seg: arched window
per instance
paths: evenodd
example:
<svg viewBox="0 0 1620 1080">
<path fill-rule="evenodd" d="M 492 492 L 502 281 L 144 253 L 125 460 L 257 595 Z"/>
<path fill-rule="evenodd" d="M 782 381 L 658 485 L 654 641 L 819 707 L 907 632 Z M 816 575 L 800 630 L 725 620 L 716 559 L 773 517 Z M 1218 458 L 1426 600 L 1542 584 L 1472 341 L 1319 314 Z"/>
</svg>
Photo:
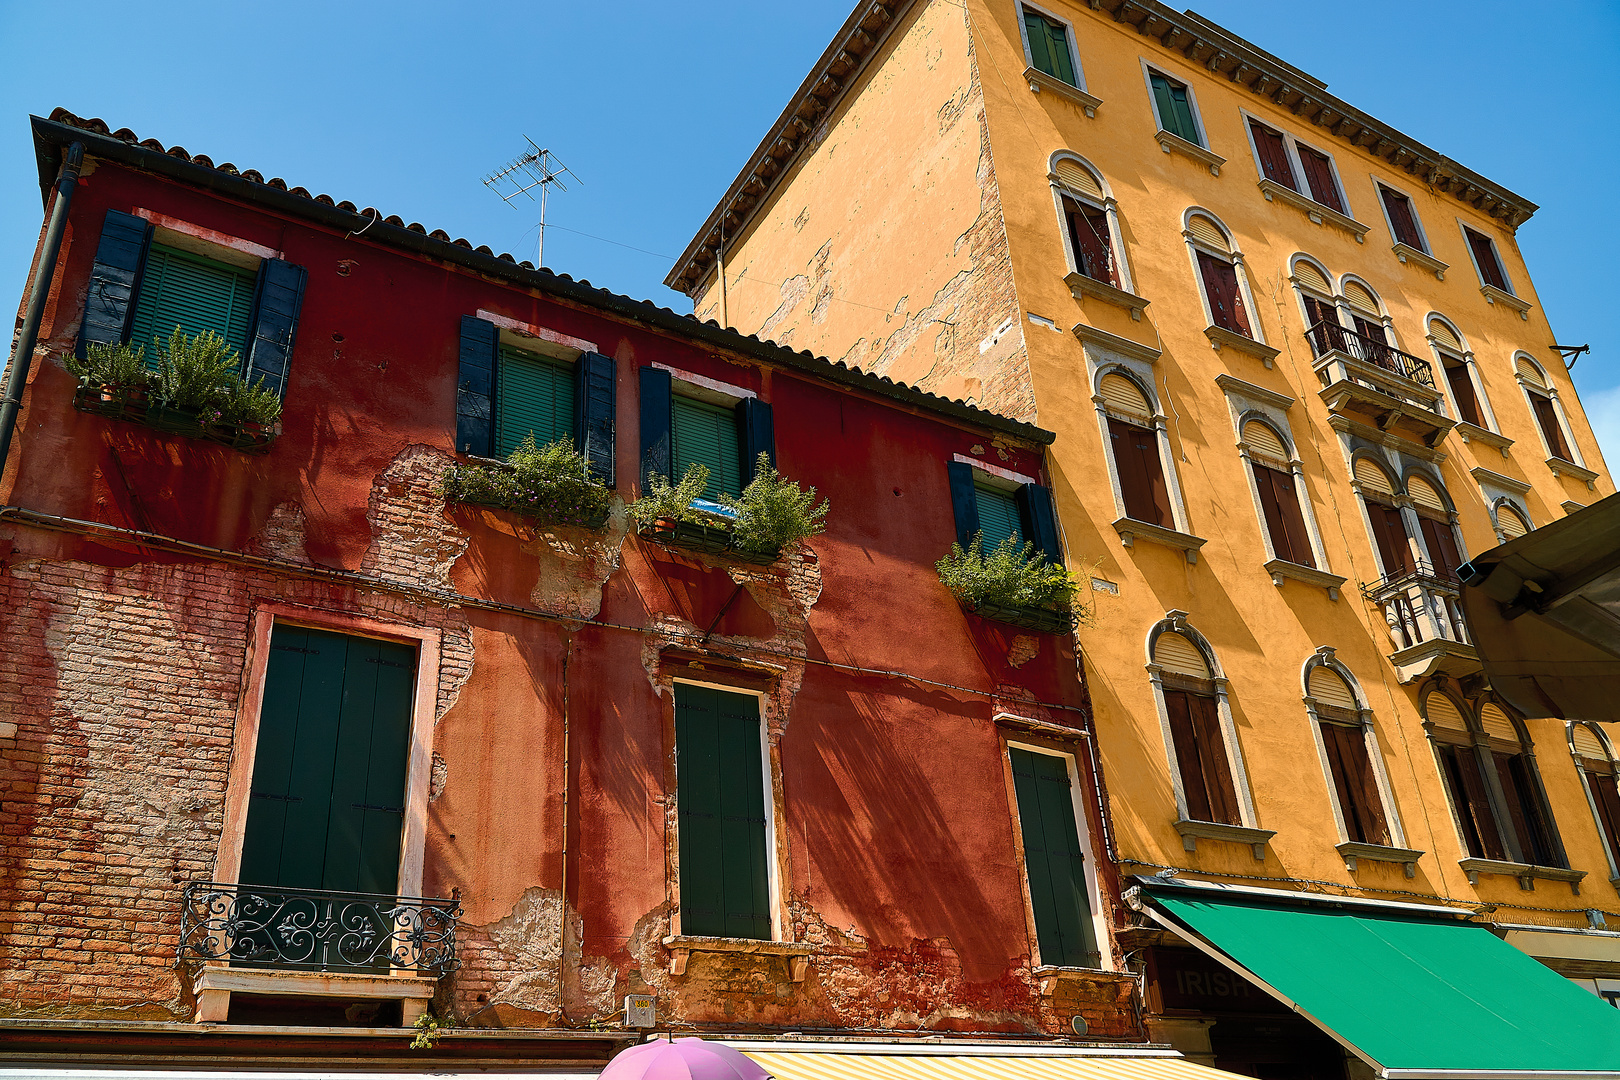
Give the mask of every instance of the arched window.
<svg viewBox="0 0 1620 1080">
<path fill-rule="evenodd" d="M 1241 255 L 1232 240 L 1230 231 L 1209 212 L 1195 209 L 1186 213 L 1183 234 L 1188 245 L 1210 327 L 1259 343 L 1263 341 L 1258 321 L 1252 317 L 1253 305 Z"/>
<path fill-rule="evenodd" d="M 1570 435 L 1567 420 L 1556 390 L 1541 366 L 1522 352 L 1515 357 L 1515 373 L 1537 425 L 1548 458 L 1584 467 Z"/>
<path fill-rule="evenodd" d="M 1073 153 L 1063 150 L 1052 156 L 1049 178 L 1065 233 L 1069 270 L 1066 280 L 1077 298 L 1093 296 L 1129 309 L 1138 320 L 1147 302 L 1132 294 L 1133 286 L 1124 251 L 1118 216 L 1118 207 L 1099 171 Z"/>
<path fill-rule="evenodd" d="M 1104 413 L 1119 497 L 1126 518 L 1169 529 L 1176 528 L 1161 452 L 1161 444 L 1156 412 L 1143 386 L 1121 368 L 1105 370 L 1098 380 L 1097 395 Z"/>
<path fill-rule="evenodd" d="M 1172 611 L 1149 632 L 1147 647 L 1150 675 L 1155 688 L 1177 802 L 1178 824 L 1187 850 L 1196 850 L 1197 837 L 1227 840 L 1254 845 L 1256 858 L 1264 859 L 1264 844 L 1271 834 L 1257 831 L 1223 676 L 1206 640 L 1186 622 L 1186 612 Z"/>
<path fill-rule="evenodd" d="M 1527 514 L 1505 497 L 1496 500 L 1492 505 L 1491 510 L 1496 534 L 1499 541 L 1503 543 L 1526 534 L 1534 528 Z"/>
<path fill-rule="evenodd" d="M 1495 431 L 1494 421 L 1473 357 L 1455 326 L 1441 316 L 1431 314 L 1427 326 L 1427 335 L 1431 348 L 1445 375 L 1445 387 L 1449 392 L 1449 402 L 1452 415 L 1460 421 L 1489 430 Z"/>
<path fill-rule="evenodd" d="M 1443 580 L 1455 582 L 1457 569 L 1464 562 L 1454 525 L 1454 516 L 1443 493 L 1443 485 L 1438 481 L 1414 474 L 1407 479 L 1407 493 L 1416 514 L 1430 572 Z"/>
<path fill-rule="evenodd" d="M 1502 860 L 1507 856 L 1496 822 L 1474 734 L 1463 715 L 1467 706 L 1444 691 L 1430 691 L 1422 702 L 1423 713 L 1465 852 L 1469 857 Z"/>
<path fill-rule="evenodd" d="M 1477 713 L 1481 728 L 1488 740 L 1487 746 L 1503 793 L 1507 819 L 1505 831 L 1519 861 L 1542 866 L 1564 866 L 1564 859 L 1552 829 L 1551 820 L 1528 737 L 1496 702 L 1487 701 L 1480 705 Z"/>
<path fill-rule="evenodd" d="M 1243 453 L 1249 463 L 1250 471 L 1271 557 L 1315 569 L 1318 564 L 1303 508 L 1304 500 L 1303 474 L 1279 431 L 1264 419 L 1249 419 L 1242 424 L 1241 433 Z"/>
<path fill-rule="evenodd" d="M 1350 348 L 1335 300 L 1331 277 L 1324 266 L 1305 256 L 1295 256 L 1292 265 L 1292 279 L 1303 307 L 1308 337 L 1315 353 L 1319 357 L 1330 351 L 1350 352 Z"/>
<path fill-rule="evenodd" d="M 1353 475 L 1367 516 L 1369 531 L 1373 539 L 1383 575 L 1387 578 L 1410 572 L 1415 569 L 1407 524 L 1396 502 L 1394 482 L 1385 468 L 1363 453 L 1353 460 Z"/>
<path fill-rule="evenodd" d="M 1567 739 L 1584 787 L 1608 861 L 1610 878 L 1620 877 L 1620 786 L 1620 770 L 1617 765 L 1612 745 L 1607 736 L 1596 723 L 1569 721 L 1566 726 Z"/>
<path fill-rule="evenodd" d="M 1415 862 L 1420 853 L 1404 850 L 1405 839 L 1393 801 L 1369 711 L 1365 706 L 1352 674 L 1335 658 L 1333 648 L 1323 647 L 1307 660 L 1302 670 L 1306 708 L 1311 719 L 1342 839 L 1339 848 L 1352 872 L 1358 857 L 1406 863 L 1407 876 L 1415 876 Z"/>
</svg>

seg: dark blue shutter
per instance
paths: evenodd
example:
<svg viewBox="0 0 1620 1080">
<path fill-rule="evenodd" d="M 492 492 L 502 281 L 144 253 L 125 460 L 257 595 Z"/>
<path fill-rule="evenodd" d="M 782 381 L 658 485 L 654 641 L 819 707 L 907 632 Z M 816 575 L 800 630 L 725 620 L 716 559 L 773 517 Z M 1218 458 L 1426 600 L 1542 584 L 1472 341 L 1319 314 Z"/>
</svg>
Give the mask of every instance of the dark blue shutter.
<svg viewBox="0 0 1620 1080">
<path fill-rule="evenodd" d="M 576 366 L 575 436 L 577 448 L 585 458 L 593 474 L 610 487 L 615 483 L 616 364 L 613 358 L 593 352 L 581 355 Z"/>
<path fill-rule="evenodd" d="M 493 323 L 470 316 L 463 316 L 461 322 L 458 386 L 456 409 L 456 451 L 486 458 L 494 453 L 494 363 L 499 332 Z"/>
<path fill-rule="evenodd" d="M 947 466 L 958 543 L 966 550 L 974 534 L 980 530 L 974 481 L 974 470 L 970 464 L 952 461 Z"/>
<path fill-rule="evenodd" d="M 151 226 L 145 220 L 117 210 L 107 210 L 90 278 L 80 335 L 80 352 L 87 343 L 115 344 L 125 340 L 138 281 L 151 235 Z"/>
<path fill-rule="evenodd" d="M 1021 486 L 1015 495 L 1022 520 L 1024 540 L 1034 543 L 1037 552 L 1044 554 L 1050 563 L 1062 566 L 1063 561 L 1056 527 L 1052 496 L 1049 489 L 1036 483 Z"/>
<path fill-rule="evenodd" d="M 660 475 L 673 482 L 672 473 L 672 383 L 669 371 L 651 367 L 642 367 L 640 371 L 640 470 L 642 488 L 647 489 L 651 476 Z"/>
<path fill-rule="evenodd" d="M 772 406 L 755 398 L 745 398 L 737 406 L 738 425 L 741 448 L 741 482 L 745 486 L 754 479 L 756 460 L 762 451 L 767 454 L 772 468 L 776 468 Z"/>
<path fill-rule="evenodd" d="M 253 322 L 249 338 L 246 376 L 250 383 L 262 380 L 265 387 L 285 399 L 287 378 L 307 277 L 306 268 L 278 259 L 265 259 L 262 264 L 257 280 Z"/>
</svg>

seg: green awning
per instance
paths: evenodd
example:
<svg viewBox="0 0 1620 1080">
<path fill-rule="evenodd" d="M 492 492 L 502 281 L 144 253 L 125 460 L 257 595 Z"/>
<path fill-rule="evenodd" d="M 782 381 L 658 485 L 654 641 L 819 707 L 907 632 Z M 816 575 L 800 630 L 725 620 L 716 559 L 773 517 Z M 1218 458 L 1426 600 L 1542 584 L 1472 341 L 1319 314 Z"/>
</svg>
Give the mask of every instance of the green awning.
<svg viewBox="0 0 1620 1080">
<path fill-rule="evenodd" d="M 1169 887 L 1146 894 L 1152 914 L 1310 1019 L 1389 1077 L 1620 1076 L 1620 1012 L 1479 926 L 1375 906 L 1328 907 L 1265 901 L 1248 894 L 1209 897 L 1202 889 Z"/>
</svg>

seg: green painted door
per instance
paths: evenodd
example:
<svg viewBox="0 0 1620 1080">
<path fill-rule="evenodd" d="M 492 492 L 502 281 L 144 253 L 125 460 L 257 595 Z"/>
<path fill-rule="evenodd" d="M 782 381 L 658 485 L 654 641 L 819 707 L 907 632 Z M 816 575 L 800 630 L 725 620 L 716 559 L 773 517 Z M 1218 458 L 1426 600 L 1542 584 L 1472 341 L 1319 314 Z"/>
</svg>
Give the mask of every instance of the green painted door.
<svg viewBox="0 0 1620 1080">
<path fill-rule="evenodd" d="M 768 878 L 768 852 L 759 700 L 753 696 L 678 683 L 675 690 L 681 915 L 683 934 L 770 940 L 772 933 Z"/>
<path fill-rule="evenodd" d="M 1076 816 L 1066 759 L 1009 747 L 1025 852 L 1026 868 L 1037 929 L 1041 965 L 1097 967 L 1098 959 L 1087 892 L 1084 859 L 1077 831 Z"/>
<path fill-rule="evenodd" d="M 245 884 L 392 895 L 397 890 L 416 653 L 406 645 L 278 624 L 272 635 L 239 880 Z"/>
</svg>

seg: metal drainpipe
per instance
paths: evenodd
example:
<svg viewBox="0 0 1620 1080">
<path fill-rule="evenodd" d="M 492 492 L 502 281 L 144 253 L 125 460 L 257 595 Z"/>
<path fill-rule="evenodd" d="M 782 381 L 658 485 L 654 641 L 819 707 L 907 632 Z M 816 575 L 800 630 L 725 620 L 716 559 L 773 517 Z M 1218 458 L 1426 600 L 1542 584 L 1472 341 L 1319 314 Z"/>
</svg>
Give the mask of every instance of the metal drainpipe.
<svg viewBox="0 0 1620 1080">
<path fill-rule="evenodd" d="M 3 391 L 0 395 L 0 477 L 3 477 L 22 396 L 30 370 L 44 307 L 51 287 L 73 192 L 77 183 L 84 150 L 83 143 L 75 142 L 68 147 L 58 176 L 57 193 L 47 228 L 39 268 L 33 279 L 27 308 Z"/>
</svg>

